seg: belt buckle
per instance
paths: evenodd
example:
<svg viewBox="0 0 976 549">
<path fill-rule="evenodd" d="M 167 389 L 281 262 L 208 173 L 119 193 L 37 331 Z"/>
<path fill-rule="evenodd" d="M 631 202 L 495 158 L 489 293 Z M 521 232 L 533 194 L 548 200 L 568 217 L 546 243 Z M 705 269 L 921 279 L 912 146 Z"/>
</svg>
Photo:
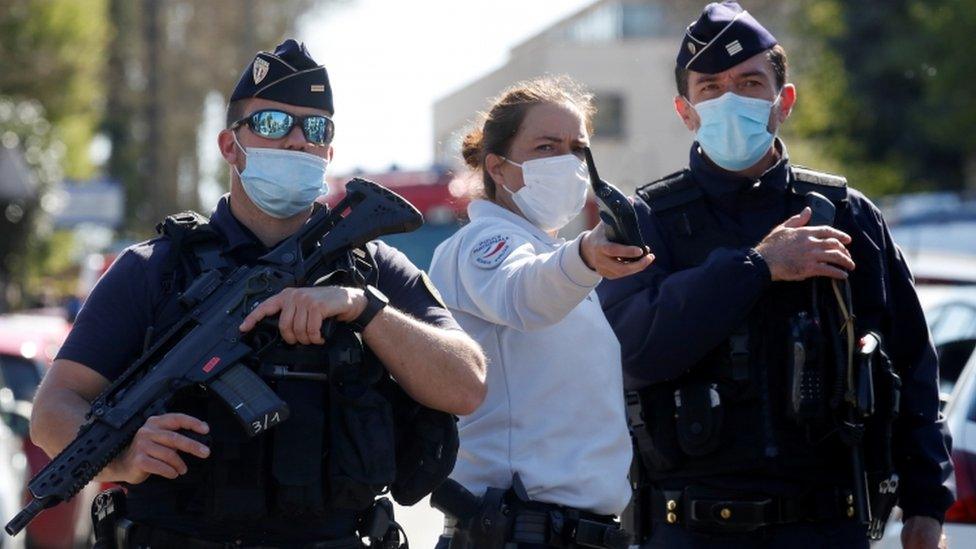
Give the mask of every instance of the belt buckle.
<svg viewBox="0 0 976 549">
<path fill-rule="evenodd" d="M 690 516 L 687 520 L 689 524 L 709 527 L 713 530 L 716 526 L 722 531 L 727 532 L 746 533 L 758 530 L 770 524 L 770 522 L 766 516 L 766 511 L 772 503 L 772 499 L 752 500 L 692 499 L 690 503 Z"/>
</svg>

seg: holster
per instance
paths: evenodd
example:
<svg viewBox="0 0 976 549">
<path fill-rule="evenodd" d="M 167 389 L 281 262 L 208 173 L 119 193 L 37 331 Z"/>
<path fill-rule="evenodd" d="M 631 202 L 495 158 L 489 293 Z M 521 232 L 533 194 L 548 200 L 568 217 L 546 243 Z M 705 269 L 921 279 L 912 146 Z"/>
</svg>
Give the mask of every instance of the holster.
<svg viewBox="0 0 976 549">
<path fill-rule="evenodd" d="M 458 520 L 451 539 L 449 549 L 513 549 L 521 545 L 542 546 L 571 549 L 587 547 L 606 549 L 627 549 L 632 537 L 610 517 L 598 516 L 588 512 L 552 504 L 530 501 L 524 487 L 516 473 L 511 489 L 488 488 L 483 498 L 477 498 L 455 481 L 449 479 L 432 496 L 432 505 Z"/>
<path fill-rule="evenodd" d="M 116 487 L 99 493 L 92 501 L 91 514 L 95 539 L 94 549 L 125 549 L 128 545 L 128 538 L 133 523 L 126 518 L 126 495 L 122 488 Z"/>
</svg>

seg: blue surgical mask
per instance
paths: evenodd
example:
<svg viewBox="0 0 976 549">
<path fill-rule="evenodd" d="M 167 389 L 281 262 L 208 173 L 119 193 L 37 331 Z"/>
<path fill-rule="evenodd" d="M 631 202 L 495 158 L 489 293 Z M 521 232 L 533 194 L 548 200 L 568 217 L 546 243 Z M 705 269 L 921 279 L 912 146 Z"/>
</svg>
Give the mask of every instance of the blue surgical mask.
<svg viewBox="0 0 976 549">
<path fill-rule="evenodd" d="M 777 102 L 762 99 L 745 97 L 728 92 L 717 98 L 708 100 L 693 105 L 700 118 L 700 125 L 696 134 L 697 141 L 708 158 L 720 167 L 730 171 L 740 171 L 755 165 L 767 152 L 771 147 L 775 134 L 769 131 L 768 126 L 772 109 Z"/>
<path fill-rule="evenodd" d="M 291 217 L 310 207 L 317 197 L 329 192 L 324 173 L 329 161 L 316 155 L 292 150 L 251 147 L 245 150 L 234 135 L 235 141 L 247 157 L 245 170 L 238 172 L 244 190 L 252 202 L 260 209 L 271 217 L 282 219 Z"/>
</svg>

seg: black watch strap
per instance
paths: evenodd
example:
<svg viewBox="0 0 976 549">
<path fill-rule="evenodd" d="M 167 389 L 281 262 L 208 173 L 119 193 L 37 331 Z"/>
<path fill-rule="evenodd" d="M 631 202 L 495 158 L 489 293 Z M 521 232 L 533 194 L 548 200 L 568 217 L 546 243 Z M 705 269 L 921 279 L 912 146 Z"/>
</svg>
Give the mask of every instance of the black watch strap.
<svg viewBox="0 0 976 549">
<path fill-rule="evenodd" d="M 362 332 L 373 319 L 389 302 L 388 298 L 385 295 L 372 285 L 368 285 L 363 288 L 367 301 L 366 306 L 357 318 L 349 323 L 357 331 Z"/>
</svg>

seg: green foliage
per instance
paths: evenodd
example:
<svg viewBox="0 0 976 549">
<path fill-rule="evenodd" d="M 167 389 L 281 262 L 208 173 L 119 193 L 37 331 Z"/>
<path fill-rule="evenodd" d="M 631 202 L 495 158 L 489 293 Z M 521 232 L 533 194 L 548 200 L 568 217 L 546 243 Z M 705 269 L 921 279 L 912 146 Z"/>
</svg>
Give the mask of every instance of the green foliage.
<svg viewBox="0 0 976 549">
<path fill-rule="evenodd" d="M 44 253 L 49 232 L 37 214 L 41 202 L 40 196 L 49 185 L 61 179 L 65 146 L 55 135 L 51 124 L 45 117 L 44 110 L 38 102 L 29 100 L 17 101 L 0 96 L 0 146 L 22 156 L 27 168 L 28 185 L 33 191 L 28 195 L 8 201 L 0 199 L 0 291 L 0 311 L 4 308 L 4 294 L 7 286 L 11 281 L 15 287 L 22 287 L 33 267 L 48 259 Z"/>
<path fill-rule="evenodd" d="M 976 100 L 971 83 L 975 63 L 966 43 L 976 32 L 976 15 L 966 0 L 865 0 L 857 2 L 838 0 L 802 0 L 792 28 L 800 47 L 790 52 L 794 63 L 799 98 L 790 128 L 794 151 L 803 151 L 804 157 L 792 156 L 814 166 L 831 166 L 871 194 L 940 189 L 959 189 L 965 185 L 967 157 L 973 157 L 976 142 L 971 129 L 976 126 Z"/>
<path fill-rule="evenodd" d="M 108 97 L 112 108 L 106 113 L 103 128 L 113 147 L 108 166 L 109 175 L 125 184 L 127 200 L 127 226 L 131 232 L 141 233 L 168 214 L 182 209 L 198 208 L 199 153 L 198 134 L 206 98 L 214 92 L 226 98 L 244 67 L 258 50 L 271 49 L 293 29 L 296 21 L 313 4 L 310 0 L 109 0 L 109 12 L 115 33 L 108 61 Z M 215 146 L 216 136 L 206 136 L 206 146 Z"/>
<path fill-rule="evenodd" d="M 103 105 L 104 89 L 101 70 L 103 66 L 105 48 L 109 37 L 106 0 L 0 0 L 0 95 L 36 100 L 45 109 L 48 119 L 66 146 L 64 165 L 65 172 L 69 177 L 83 178 L 91 175 L 92 168 L 88 156 L 89 145 L 100 118 Z"/>
</svg>

